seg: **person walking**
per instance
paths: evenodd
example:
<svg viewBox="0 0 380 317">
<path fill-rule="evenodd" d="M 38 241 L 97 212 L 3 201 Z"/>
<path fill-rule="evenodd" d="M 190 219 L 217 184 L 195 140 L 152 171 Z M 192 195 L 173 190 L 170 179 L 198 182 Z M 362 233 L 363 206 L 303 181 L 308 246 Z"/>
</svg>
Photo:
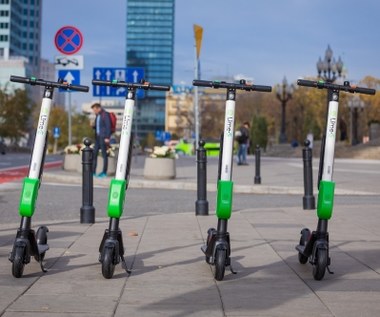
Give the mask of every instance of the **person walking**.
<svg viewBox="0 0 380 317">
<path fill-rule="evenodd" d="M 111 123 L 110 114 L 102 108 L 99 103 L 94 103 L 91 107 L 93 111 L 96 115 L 95 121 L 93 127 L 95 130 L 95 141 L 93 157 L 93 172 L 96 177 L 103 178 L 107 176 L 108 162 L 107 149 L 110 143 L 111 131 Z M 103 167 L 102 171 L 97 176 L 96 173 L 98 153 L 100 149 L 103 160 Z"/>
<path fill-rule="evenodd" d="M 238 147 L 238 165 L 248 165 L 247 160 L 247 154 L 249 141 L 249 137 L 250 125 L 246 120 L 240 128 L 238 132 L 237 141 L 239 146 Z"/>
</svg>

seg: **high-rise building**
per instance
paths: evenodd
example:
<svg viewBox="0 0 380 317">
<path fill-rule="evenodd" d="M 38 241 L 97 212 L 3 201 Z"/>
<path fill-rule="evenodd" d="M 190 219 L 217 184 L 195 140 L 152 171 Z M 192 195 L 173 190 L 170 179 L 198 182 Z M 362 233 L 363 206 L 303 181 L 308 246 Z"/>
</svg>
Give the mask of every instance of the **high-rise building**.
<svg viewBox="0 0 380 317">
<path fill-rule="evenodd" d="M 0 58 L 5 60 L 10 59 L 13 57 L 26 57 L 29 62 L 29 68 L 33 75 L 38 76 L 39 74 L 39 70 L 41 46 L 41 18 L 42 0 L 0 0 Z"/>
<path fill-rule="evenodd" d="M 127 0 L 126 63 L 128 67 L 143 67 L 146 80 L 157 84 L 172 85 L 173 81 L 173 62 L 174 40 L 174 24 L 175 0 Z M 157 91 L 147 91 L 144 98 L 138 100 L 137 107 L 135 124 L 137 125 L 138 136 L 144 137 L 147 133 L 165 129 L 165 92 Z"/>
</svg>

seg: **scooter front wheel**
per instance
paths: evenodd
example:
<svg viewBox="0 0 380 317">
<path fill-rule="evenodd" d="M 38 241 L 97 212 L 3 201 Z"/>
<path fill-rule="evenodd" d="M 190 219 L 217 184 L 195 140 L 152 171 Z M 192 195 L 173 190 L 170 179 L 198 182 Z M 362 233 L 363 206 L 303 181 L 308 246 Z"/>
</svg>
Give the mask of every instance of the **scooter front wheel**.
<svg viewBox="0 0 380 317">
<path fill-rule="evenodd" d="M 310 235 L 310 230 L 306 228 L 301 231 L 301 235 L 299 245 L 304 247 L 309 239 Z M 298 259 L 300 264 L 306 264 L 308 259 L 309 258 L 302 253 L 300 251 L 298 254 Z"/>
<path fill-rule="evenodd" d="M 318 249 L 317 252 L 316 258 L 316 262 L 314 266 L 313 267 L 313 276 L 315 280 L 322 280 L 325 274 L 326 268 L 327 268 L 328 258 L 328 254 L 327 249 Z"/>
<path fill-rule="evenodd" d="M 220 281 L 223 280 L 225 272 L 225 267 L 227 252 L 225 249 L 218 248 L 216 251 L 215 256 L 215 272 L 214 276 L 216 280 Z"/>
<path fill-rule="evenodd" d="M 113 274 L 114 274 L 115 266 L 113 259 L 114 257 L 114 249 L 112 248 L 104 248 L 103 252 L 104 252 L 103 256 L 102 265 L 102 274 L 104 278 L 108 279 L 112 278 Z"/>
<path fill-rule="evenodd" d="M 25 265 L 24 257 L 25 253 L 25 251 L 24 247 L 20 247 L 20 246 L 15 248 L 14 258 L 12 264 L 12 274 L 15 278 L 19 278 L 22 277 Z"/>
</svg>

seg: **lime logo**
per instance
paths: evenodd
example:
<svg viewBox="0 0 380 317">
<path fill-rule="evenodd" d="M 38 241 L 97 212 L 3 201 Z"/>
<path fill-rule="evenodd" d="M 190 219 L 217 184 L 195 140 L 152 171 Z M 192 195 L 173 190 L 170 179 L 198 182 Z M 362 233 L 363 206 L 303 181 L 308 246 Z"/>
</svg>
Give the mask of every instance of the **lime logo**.
<svg viewBox="0 0 380 317">
<path fill-rule="evenodd" d="M 232 127 L 233 121 L 233 117 L 231 116 L 226 118 L 226 133 L 228 137 L 231 137 L 233 134 Z"/>
<path fill-rule="evenodd" d="M 335 117 L 331 117 L 329 121 L 328 130 L 330 136 L 334 136 L 335 131 L 336 127 L 336 119 Z"/>
<path fill-rule="evenodd" d="M 117 199 L 119 195 L 117 192 L 113 192 L 112 197 L 113 199 Z"/>
<path fill-rule="evenodd" d="M 233 116 L 234 114 L 234 110 L 233 109 L 229 109 L 227 112 L 227 116 Z"/>
</svg>

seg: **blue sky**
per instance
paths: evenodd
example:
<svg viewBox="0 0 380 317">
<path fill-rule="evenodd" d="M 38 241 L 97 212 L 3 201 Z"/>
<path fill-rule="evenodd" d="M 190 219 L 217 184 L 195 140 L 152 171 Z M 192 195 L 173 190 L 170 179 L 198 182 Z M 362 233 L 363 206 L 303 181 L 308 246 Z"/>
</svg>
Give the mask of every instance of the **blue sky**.
<svg viewBox="0 0 380 317">
<path fill-rule="evenodd" d="M 193 24 L 200 24 L 204 29 L 200 59 L 203 79 L 212 79 L 240 74 L 253 79 L 255 84 L 274 85 L 282 81 L 285 75 L 290 83 L 301 77 L 317 75 L 316 64 L 319 57 L 323 57 L 329 43 L 337 59 L 340 55 L 347 71 L 347 79 L 356 82 L 368 75 L 380 78 L 380 0 L 321 0 L 315 1 L 301 0 L 176 0 L 174 68 L 174 83 L 182 83 L 191 84 L 194 74 L 194 45 Z M 77 27 L 83 33 L 84 43 L 79 54 L 84 55 L 85 68 L 81 73 L 81 84 L 91 85 L 93 67 L 125 67 L 126 0 L 66 0 L 62 2 L 44 0 L 43 5 L 42 38 L 42 56 L 52 61 L 56 55 L 60 55 L 54 44 L 55 33 L 63 26 L 70 25 Z M 77 104 L 94 99 L 90 94 L 76 94 L 72 100 Z"/>
</svg>

